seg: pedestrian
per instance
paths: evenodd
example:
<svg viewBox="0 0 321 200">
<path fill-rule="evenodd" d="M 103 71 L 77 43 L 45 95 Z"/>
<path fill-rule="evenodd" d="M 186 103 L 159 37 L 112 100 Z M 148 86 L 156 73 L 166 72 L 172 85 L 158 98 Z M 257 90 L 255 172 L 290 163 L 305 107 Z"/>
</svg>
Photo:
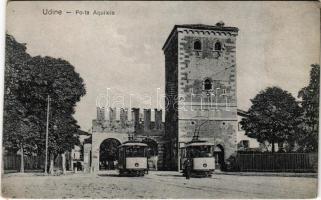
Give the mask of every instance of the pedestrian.
<svg viewBox="0 0 321 200">
<path fill-rule="evenodd" d="M 185 169 L 185 173 L 186 179 L 190 179 L 192 167 L 192 162 L 190 158 L 187 158 L 184 163 Z"/>
</svg>

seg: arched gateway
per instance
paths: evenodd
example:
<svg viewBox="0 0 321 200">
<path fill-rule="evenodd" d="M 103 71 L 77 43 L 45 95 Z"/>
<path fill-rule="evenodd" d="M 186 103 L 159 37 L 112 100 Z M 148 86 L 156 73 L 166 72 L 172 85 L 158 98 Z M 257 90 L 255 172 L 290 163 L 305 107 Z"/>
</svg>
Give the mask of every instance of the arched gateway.
<svg viewBox="0 0 321 200">
<path fill-rule="evenodd" d="M 122 144 L 116 139 L 112 138 L 108 138 L 102 142 L 100 146 L 99 161 L 99 170 L 112 170 L 116 168 L 115 162 L 118 161 L 118 147 Z"/>
<path fill-rule="evenodd" d="M 91 157 L 92 161 L 92 171 L 96 172 L 100 170 L 100 161 L 104 162 L 106 158 L 102 158 L 102 161 L 100 158 L 100 151 L 106 151 L 104 148 L 111 141 L 115 141 L 115 144 L 120 144 L 128 140 L 128 134 L 126 133 L 118 133 L 110 132 L 106 133 L 98 132 L 93 132 L 92 135 L 92 153 Z M 104 168 L 104 167 L 105 166 L 101 167 Z"/>
</svg>

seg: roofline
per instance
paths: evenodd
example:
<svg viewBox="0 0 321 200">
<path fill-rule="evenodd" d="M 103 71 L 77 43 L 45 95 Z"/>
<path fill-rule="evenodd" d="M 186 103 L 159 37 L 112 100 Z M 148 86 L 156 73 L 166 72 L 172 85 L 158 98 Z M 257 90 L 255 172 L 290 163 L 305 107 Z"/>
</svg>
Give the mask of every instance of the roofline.
<svg viewBox="0 0 321 200">
<path fill-rule="evenodd" d="M 136 141 L 129 141 L 125 142 L 117 147 L 120 148 L 118 147 L 130 146 L 142 146 L 146 147 L 149 146 L 145 143 Z"/>
<path fill-rule="evenodd" d="M 165 49 L 165 47 L 168 43 L 171 38 L 174 34 L 174 33 L 176 30 L 178 25 L 175 25 L 172 30 L 168 37 L 167 38 L 162 48 L 163 52 Z"/>
<path fill-rule="evenodd" d="M 245 117 L 249 116 L 247 115 L 249 114 L 245 111 L 240 109 L 237 109 L 237 115 Z"/>
<path fill-rule="evenodd" d="M 172 36 L 177 29 L 178 28 L 186 28 L 190 29 L 207 30 L 221 30 L 228 31 L 237 32 L 240 30 L 236 27 L 223 27 L 206 25 L 208 27 L 200 27 L 194 28 L 189 26 L 191 25 L 175 25 L 172 30 L 168 37 L 167 38 L 162 48 L 162 50 L 165 50 L 165 48 L 169 41 Z M 197 25 L 196 23 L 195 25 Z"/>
<path fill-rule="evenodd" d="M 86 131 L 80 130 L 78 132 L 79 135 L 88 135 L 86 136 L 92 135 L 92 134 Z"/>
<path fill-rule="evenodd" d="M 193 143 L 188 143 L 185 145 L 186 147 L 191 146 L 214 146 L 214 144 L 209 142 L 197 142 Z"/>
</svg>

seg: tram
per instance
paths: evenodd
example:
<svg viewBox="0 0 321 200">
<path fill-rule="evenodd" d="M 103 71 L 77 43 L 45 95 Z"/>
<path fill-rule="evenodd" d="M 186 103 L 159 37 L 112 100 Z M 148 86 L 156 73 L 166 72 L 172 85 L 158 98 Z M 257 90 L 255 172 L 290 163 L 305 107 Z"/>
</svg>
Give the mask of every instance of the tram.
<svg viewBox="0 0 321 200">
<path fill-rule="evenodd" d="M 181 148 L 181 165 L 182 171 L 184 176 L 187 176 L 187 169 L 189 166 L 190 174 L 191 176 L 200 177 L 211 177 L 215 169 L 215 159 L 213 155 L 214 146 L 213 144 L 206 141 L 197 139 L 193 139 L 192 141 L 188 142 L 185 146 Z"/>
<path fill-rule="evenodd" d="M 137 141 L 127 141 L 118 147 L 118 167 L 119 173 L 122 177 L 122 175 L 135 176 L 144 176 L 145 173 L 148 172 L 147 161 L 147 149 L 148 145 L 144 143 Z"/>
</svg>

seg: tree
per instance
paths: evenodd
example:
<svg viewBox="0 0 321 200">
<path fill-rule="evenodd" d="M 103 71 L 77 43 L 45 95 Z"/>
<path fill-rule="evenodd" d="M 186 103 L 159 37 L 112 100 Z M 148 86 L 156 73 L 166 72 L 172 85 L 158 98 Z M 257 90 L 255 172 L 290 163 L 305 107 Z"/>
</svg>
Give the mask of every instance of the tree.
<svg viewBox="0 0 321 200">
<path fill-rule="evenodd" d="M 241 124 L 247 135 L 252 138 L 256 138 L 261 143 L 268 141 L 272 146 L 272 152 L 275 152 L 275 143 L 292 142 L 296 140 L 298 136 L 299 126 L 301 122 L 301 117 L 302 111 L 295 99 L 291 94 L 285 91 L 278 87 L 268 87 L 268 88 L 256 95 L 254 99 L 251 99 L 252 105 L 247 112 L 248 116 L 242 119 Z"/>
<path fill-rule="evenodd" d="M 65 152 L 68 151 L 70 152 L 74 145 L 78 145 L 80 144 L 79 139 L 79 137 L 77 133 L 80 127 L 77 125 L 77 121 L 70 115 L 62 115 L 55 113 L 53 113 L 51 119 L 49 137 L 49 154 L 50 162 L 52 163 L 49 171 L 53 171 L 53 162 L 55 158 L 59 155 L 61 155 L 63 161 L 62 163 L 62 167 L 64 173 L 65 171 Z"/>
<path fill-rule="evenodd" d="M 86 92 L 83 80 L 70 63 L 64 60 L 48 57 L 32 57 L 26 53 L 26 45 L 16 42 L 14 38 L 7 34 L 6 39 L 5 85 L 4 106 L 4 131 L 3 138 L 5 148 L 17 152 L 20 148 L 23 158 L 24 153 L 37 153 L 39 155 L 43 154 L 45 147 L 46 114 L 47 110 L 47 97 L 50 96 L 51 101 L 49 145 L 49 150 L 52 160 L 59 154 L 63 154 L 65 151 L 69 151 L 79 142 L 77 134 L 79 127 L 76 120 L 73 117 L 75 105 Z"/>
<path fill-rule="evenodd" d="M 45 124 L 47 100 L 48 94 L 51 98 L 50 109 L 49 145 L 49 151 L 51 163 L 59 154 L 63 154 L 67 151 L 70 151 L 73 147 L 79 143 L 77 135 L 79 127 L 76 120 L 73 117 L 75 105 L 86 92 L 85 86 L 81 77 L 75 71 L 73 66 L 65 60 L 48 57 L 38 57 L 31 58 L 27 63 L 32 71 L 31 76 L 32 81 L 21 90 L 28 91 L 28 95 L 21 98 L 30 113 L 37 116 L 42 120 L 42 124 Z M 43 134 L 45 131 L 45 126 L 42 126 L 43 130 Z M 42 138 L 44 139 L 44 134 Z"/>
<path fill-rule="evenodd" d="M 24 154 L 30 154 L 36 149 L 36 145 L 33 139 L 39 129 L 39 124 L 36 116 L 27 114 L 27 109 L 20 100 L 18 96 L 21 84 L 25 84 L 28 76 L 28 72 L 26 62 L 31 59 L 30 55 L 26 53 L 26 48 L 24 44 L 19 43 L 11 36 L 7 34 L 6 37 L 5 71 L 4 105 L 3 128 L 3 144 L 6 149 L 14 153 L 20 150 L 21 160 L 21 167 L 20 171 L 24 173 Z"/>
<path fill-rule="evenodd" d="M 318 127 L 319 119 L 319 106 L 320 72 L 320 65 L 316 64 L 311 65 L 310 77 L 310 81 L 308 86 L 301 89 L 298 94 L 298 97 L 302 99 L 301 105 L 303 109 L 303 120 L 302 127 L 304 131 L 300 138 L 299 143 L 301 151 L 310 152 L 317 152 L 318 148 L 318 139 L 319 125 Z"/>
</svg>

